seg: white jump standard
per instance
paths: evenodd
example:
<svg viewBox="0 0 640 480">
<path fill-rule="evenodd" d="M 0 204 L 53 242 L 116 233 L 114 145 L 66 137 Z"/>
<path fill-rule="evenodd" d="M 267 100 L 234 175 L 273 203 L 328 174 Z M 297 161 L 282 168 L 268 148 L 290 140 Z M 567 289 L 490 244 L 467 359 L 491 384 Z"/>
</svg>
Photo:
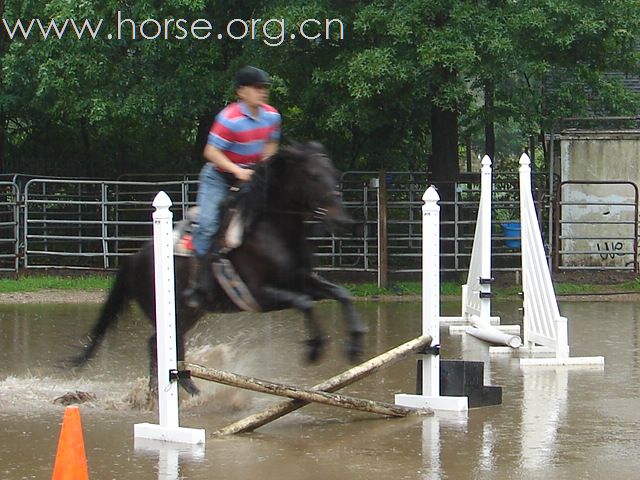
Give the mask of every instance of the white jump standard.
<svg viewBox="0 0 640 480">
<path fill-rule="evenodd" d="M 154 256 L 156 303 L 158 396 L 159 424 L 142 423 L 134 425 L 134 437 L 154 440 L 192 444 L 205 444 L 205 430 L 201 429 L 184 428 L 179 426 L 177 367 L 177 353 L 175 315 L 174 260 L 173 232 L 172 222 L 173 214 L 169 209 L 172 203 L 167 194 L 161 190 L 152 202 L 156 210 L 153 215 Z"/>
<path fill-rule="evenodd" d="M 492 193 L 493 189 L 491 159 L 486 155 L 482 160 L 481 175 L 481 194 L 478 212 L 471 260 L 467 285 L 463 285 L 463 316 L 467 317 L 472 326 L 466 329 L 466 333 L 492 344 L 500 344 L 512 348 L 518 348 L 523 344 L 518 335 L 520 331 L 519 326 L 515 325 L 494 326 L 490 320 L 495 317 L 491 317 L 491 301 L 492 295 L 491 288 L 492 278 L 491 243 Z M 498 324 L 501 318 L 496 317 Z"/>
<path fill-rule="evenodd" d="M 524 310 L 523 327 L 524 346 L 519 349 L 518 354 L 544 354 L 553 356 L 545 358 L 520 358 L 521 366 L 533 365 L 604 365 L 604 356 L 586 357 L 571 357 L 568 336 L 567 318 L 561 316 L 556 298 L 546 257 L 532 192 L 530 158 L 524 153 L 520 159 L 519 177 L 520 187 L 521 241 L 523 291 L 524 298 L 523 303 Z M 490 353 L 513 353 L 504 349 L 493 348 Z"/>
<path fill-rule="evenodd" d="M 492 213 L 492 177 L 491 160 L 486 154 L 482 160 L 481 175 L 481 192 L 467 282 L 462 288 L 461 316 L 460 320 L 471 327 L 452 325 L 449 329 L 450 333 L 466 333 L 492 344 L 505 345 L 512 348 L 518 348 L 523 344 L 519 336 L 520 330 L 519 325 L 499 325 L 501 318 L 491 316 L 491 300 L 492 268 L 491 263 L 492 247 L 491 243 Z M 445 322 L 456 321 L 459 317 L 441 317 Z"/>
<path fill-rule="evenodd" d="M 468 396 L 458 396 L 458 392 L 467 392 L 466 372 L 478 367 L 482 370 L 481 362 L 448 362 L 444 368 L 445 372 L 456 371 L 455 389 L 457 390 L 456 395 L 444 395 L 442 386 L 450 383 L 441 378 L 441 370 L 442 364 L 439 357 L 440 323 L 440 210 L 438 203 L 439 197 L 434 187 L 429 187 L 423 196 L 422 267 L 422 334 L 430 336 L 433 340 L 433 347 L 426 353 L 422 355 L 421 370 L 421 387 L 418 394 L 397 394 L 395 398 L 396 404 L 416 408 L 430 408 L 434 410 L 465 412 L 470 407 Z M 484 387 L 480 385 L 473 385 L 472 390 L 484 399 L 486 391 L 498 392 L 501 402 L 501 387 Z M 481 373 L 474 378 L 483 378 Z M 494 401 L 490 404 L 500 403 Z"/>
</svg>

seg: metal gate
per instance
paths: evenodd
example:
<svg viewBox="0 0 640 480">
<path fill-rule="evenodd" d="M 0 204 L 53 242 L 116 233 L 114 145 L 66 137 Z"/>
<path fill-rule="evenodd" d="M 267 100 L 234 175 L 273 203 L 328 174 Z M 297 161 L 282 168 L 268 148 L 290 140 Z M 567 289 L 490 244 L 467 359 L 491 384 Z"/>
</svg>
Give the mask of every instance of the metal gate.
<svg viewBox="0 0 640 480">
<path fill-rule="evenodd" d="M 560 270 L 585 270 L 592 269 L 627 270 L 638 271 L 638 229 L 639 199 L 638 186 L 632 181 L 565 181 L 560 184 L 560 199 L 558 203 L 556 215 L 557 246 L 554 262 L 556 268 Z"/>
<path fill-rule="evenodd" d="M 18 186 L 13 182 L 0 182 L 0 271 L 7 272 L 17 272 L 19 264 L 19 248 L 20 244 L 19 239 L 19 193 Z"/>
<path fill-rule="evenodd" d="M 59 178 L 31 178 L 20 190 L 14 185 L 10 186 L 3 206 L 7 216 L 3 247 L 13 270 L 18 268 L 18 252 L 23 253 L 23 267 L 33 269 L 57 268 L 78 269 L 112 269 L 118 267 L 120 258 L 138 250 L 151 236 L 152 200 L 159 190 L 165 190 L 173 201 L 174 220 L 183 219 L 186 209 L 196 203 L 197 180 L 183 175 L 170 181 L 112 181 Z M 318 223 L 309 222 L 310 237 L 315 247 L 314 265 L 320 270 L 371 273 L 380 272 L 383 257 L 390 272 L 396 274 L 416 274 L 421 270 L 421 214 L 422 198 L 428 182 L 426 174 L 418 172 L 348 172 L 342 176 L 341 185 L 345 206 L 356 222 L 350 230 L 332 235 Z M 457 184 L 439 185 L 455 193 L 452 201 L 442 201 L 442 271 L 465 272 L 469 264 L 479 198 L 479 176 L 471 174 Z M 494 190 L 494 221 L 492 227 L 494 270 L 516 270 L 520 268 L 519 250 L 507 243 L 498 219 L 504 214 L 517 212 L 518 198 L 514 195 L 517 175 L 513 173 L 495 175 Z M 379 237 L 381 223 L 386 226 L 382 243 Z M 546 204 L 540 204 L 541 211 L 546 212 Z"/>
<path fill-rule="evenodd" d="M 350 232 L 332 236 L 317 234 L 313 237 L 317 245 L 316 264 L 320 270 L 343 270 L 357 272 L 377 272 L 385 262 L 389 271 L 396 274 L 417 273 L 421 271 L 422 222 L 421 217 L 422 197 L 429 184 L 425 172 L 381 172 L 361 171 L 344 173 L 341 180 L 341 188 L 345 205 L 355 222 Z M 442 184 L 435 186 L 449 189 L 455 192 L 453 200 L 439 202 L 444 213 L 441 217 L 442 233 L 441 266 L 443 271 L 464 272 L 468 269 L 470 258 L 480 193 L 479 175 L 470 175 L 467 180 L 446 185 Z M 519 200 L 517 196 L 517 172 L 498 174 L 493 194 L 494 218 L 492 232 L 496 270 L 516 270 L 520 268 L 520 251 L 507 243 L 498 218 L 506 214 L 519 218 Z M 536 182 L 546 185 L 546 176 L 537 175 Z M 380 223 L 385 223 L 384 238 L 380 239 Z M 545 210 L 549 205 L 541 203 L 544 196 L 540 195 L 540 209 Z"/>
<path fill-rule="evenodd" d="M 190 182 L 125 182 L 60 179 L 33 179 L 26 183 L 24 194 L 24 267 L 31 268 L 109 269 L 117 267 L 119 258 L 138 250 L 150 237 L 152 221 L 152 200 L 159 190 L 164 190 L 172 198 L 175 220 L 183 218 L 186 208 L 195 202 L 195 185 Z"/>
</svg>

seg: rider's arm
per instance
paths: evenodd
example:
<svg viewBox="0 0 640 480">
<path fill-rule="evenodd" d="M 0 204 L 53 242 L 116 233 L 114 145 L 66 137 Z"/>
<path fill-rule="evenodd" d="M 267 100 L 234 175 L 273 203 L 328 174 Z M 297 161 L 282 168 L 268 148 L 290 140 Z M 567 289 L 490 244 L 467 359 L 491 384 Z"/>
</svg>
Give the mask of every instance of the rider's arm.
<svg viewBox="0 0 640 480">
<path fill-rule="evenodd" d="M 275 154 L 278 150 L 278 142 L 274 140 L 273 140 L 266 143 L 264 149 L 262 157 L 262 161 L 263 160 Z"/>
<path fill-rule="evenodd" d="M 203 154 L 206 160 L 210 162 L 220 170 L 231 173 L 239 180 L 248 180 L 254 172 L 249 169 L 245 169 L 232 162 L 221 150 L 210 144 L 206 144 Z"/>
</svg>

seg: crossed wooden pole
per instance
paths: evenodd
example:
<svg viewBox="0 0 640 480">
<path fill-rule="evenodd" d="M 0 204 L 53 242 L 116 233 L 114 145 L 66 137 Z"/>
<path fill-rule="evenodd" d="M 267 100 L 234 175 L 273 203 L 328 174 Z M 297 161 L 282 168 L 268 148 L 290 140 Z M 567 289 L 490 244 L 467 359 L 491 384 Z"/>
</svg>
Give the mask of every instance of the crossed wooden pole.
<svg viewBox="0 0 640 480">
<path fill-rule="evenodd" d="M 216 431 L 213 435 L 225 435 L 249 432 L 313 402 L 389 416 L 405 416 L 412 413 L 433 414 L 432 410 L 410 408 L 371 400 L 367 400 L 333 393 L 357 381 L 414 353 L 422 351 L 431 344 L 431 336 L 421 336 L 392 349 L 342 373 L 307 389 L 301 387 L 272 382 L 210 368 L 186 362 L 181 362 L 179 368 L 190 371 L 193 377 L 254 391 L 288 397 L 292 399 L 277 404 Z"/>
</svg>

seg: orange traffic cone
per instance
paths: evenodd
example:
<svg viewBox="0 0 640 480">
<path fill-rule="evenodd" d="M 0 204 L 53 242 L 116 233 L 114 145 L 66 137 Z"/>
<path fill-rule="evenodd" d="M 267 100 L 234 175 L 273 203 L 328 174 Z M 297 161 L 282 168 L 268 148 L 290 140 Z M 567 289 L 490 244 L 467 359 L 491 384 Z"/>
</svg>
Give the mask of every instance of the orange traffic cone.
<svg viewBox="0 0 640 480">
<path fill-rule="evenodd" d="M 74 405 L 66 407 L 60 434 L 53 472 L 52 480 L 88 480 L 88 472 L 79 407 Z"/>
</svg>

